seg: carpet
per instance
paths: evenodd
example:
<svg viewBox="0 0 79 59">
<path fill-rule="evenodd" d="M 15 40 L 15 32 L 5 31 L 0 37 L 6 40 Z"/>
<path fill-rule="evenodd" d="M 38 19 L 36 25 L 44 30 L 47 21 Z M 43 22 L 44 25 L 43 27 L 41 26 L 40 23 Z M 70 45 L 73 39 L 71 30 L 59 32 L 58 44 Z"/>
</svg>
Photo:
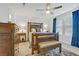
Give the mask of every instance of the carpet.
<svg viewBox="0 0 79 59">
<path fill-rule="evenodd" d="M 55 48 L 57 49 L 53 49 L 51 50 L 46 52 L 44 56 L 79 56 L 79 55 L 76 54 L 69 51 L 65 49 L 62 49 L 62 51 L 63 52 L 59 53 L 59 48 Z M 42 56 L 40 54 L 36 54 L 35 56 Z"/>
<path fill-rule="evenodd" d="M 15 48 L 15 56 L 41 56 L 41 55 L 36 53 L 36 54 L 33 55 L 31 54 L 32 52 L 31 46 L 30 48 L 29 45 L 30 47 L 29 42 L 22 42 L 24 43 L 20 43 L 20 44 L 15 46 L 16 49 Z M 51 50 L 46 52 L 45 56 L 78 56 L 78 55 L 67 50 L 62 48 L 62 52 L 60 54 L 59 52 L 59 48 L 55 48 L 57 49 L 53 49 Z M 19 50 L 18 48 L 19 46 Z M 17 52 L 16 50 L 17 49 Z M 19 51 L 19 52 L 18 53 L 18 51 Z"/>
</svg>

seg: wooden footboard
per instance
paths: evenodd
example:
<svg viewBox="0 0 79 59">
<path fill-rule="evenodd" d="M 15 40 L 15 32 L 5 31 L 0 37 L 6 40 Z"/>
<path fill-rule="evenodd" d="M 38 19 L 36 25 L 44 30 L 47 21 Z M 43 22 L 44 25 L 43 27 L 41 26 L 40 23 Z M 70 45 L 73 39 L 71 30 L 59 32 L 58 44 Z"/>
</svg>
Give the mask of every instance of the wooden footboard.
<svg viewBox="0 0 79 59">
<path fill-rule="evenodd" d="M 37 33 L 32 33 L 32 53 L 33 55 L 35 50 L 36 51 L 39 53 L 39 48 L 38 44 L 41 42 L 49 41 L 53 41 L 54 40 L 59 41 L 58 37 L 58 33 L 43 33 L 39 32 L 41 33 L 35 32 Z"/>
</svg>

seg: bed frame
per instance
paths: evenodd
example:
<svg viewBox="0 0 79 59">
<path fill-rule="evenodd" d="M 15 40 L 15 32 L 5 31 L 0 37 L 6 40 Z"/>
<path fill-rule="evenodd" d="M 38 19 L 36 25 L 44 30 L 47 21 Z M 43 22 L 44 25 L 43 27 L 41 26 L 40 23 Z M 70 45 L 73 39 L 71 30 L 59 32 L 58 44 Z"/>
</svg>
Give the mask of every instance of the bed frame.
<svg viewBox="0 0 79 59">
<path fill-rule="evenodd" d="M 32 33 L 32 54 L 34 54 L 34 51 L 38 51 L 36 52 L 38 53 L 43 50 L 40 50 L 39 45 L 37 45 L 41 42 L 50 41 L 54 40 L 59 41 L 59 37 L 58 33 L 46 33 L 48 32 L 45 33 L 41 32 L 43 33 L 39 32 L 35 32 L 37 33 Z M 60 53 L 61 51 L 61 47 L 60 48 Z M 56 47 L 59 45 L 56 46 L 54 47 Z M 61 46 L 61 43 L 60 45 Z"/>
</svg>

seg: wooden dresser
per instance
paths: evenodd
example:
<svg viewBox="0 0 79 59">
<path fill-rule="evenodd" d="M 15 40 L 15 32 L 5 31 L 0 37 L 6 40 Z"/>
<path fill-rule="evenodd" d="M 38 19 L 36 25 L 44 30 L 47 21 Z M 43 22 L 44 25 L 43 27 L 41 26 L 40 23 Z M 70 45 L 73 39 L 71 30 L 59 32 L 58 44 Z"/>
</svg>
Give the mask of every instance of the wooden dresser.
<svg viewBox="0 0 79 59">
<path fill-rule="evenodd" d="M 13 27 L 15 27 L 13 23 L 0 23 L 0 56 L 13 56 L 14 54 L 14 34 L 15 28 Z"/>
</svg>

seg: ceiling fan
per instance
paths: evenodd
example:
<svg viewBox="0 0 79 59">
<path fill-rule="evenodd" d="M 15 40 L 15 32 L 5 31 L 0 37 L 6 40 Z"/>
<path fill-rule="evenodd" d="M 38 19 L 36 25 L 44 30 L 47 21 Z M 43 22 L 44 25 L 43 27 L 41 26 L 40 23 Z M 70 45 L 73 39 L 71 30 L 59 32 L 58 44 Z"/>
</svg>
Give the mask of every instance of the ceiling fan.
<svg viewBox="0 0 79 59">
<path fill-rule="evenodd" d="M 53 6 L 49 3 L 47 3 L 46 6 L 45 10 L 44 8 L 42 9 L 36 9 L 36 11 L 45 11 L 47 15 L 48 14 L 53 14 L 53 10 L 59 9 L 62 8 L 62 5 L 56 6 L 58 7 L 52 7 L 54 8 L 50 7 Z"/>
</svg>

